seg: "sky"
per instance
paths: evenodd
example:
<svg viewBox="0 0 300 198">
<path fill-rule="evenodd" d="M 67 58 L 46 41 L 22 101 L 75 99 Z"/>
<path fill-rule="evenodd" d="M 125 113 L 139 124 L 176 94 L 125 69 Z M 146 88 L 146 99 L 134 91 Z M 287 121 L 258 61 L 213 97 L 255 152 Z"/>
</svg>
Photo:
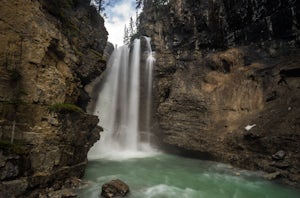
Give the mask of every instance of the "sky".
<svg viewBox="0 0 300 198">
<path fill-rule="evenodd" d="M 105 8 L 104 12 L 106 13 L 105 24 L 105 26 L 109 34 L 108 37 L 108 41 L 118 46 L 122 46 L 123 44 L 124 29 L 125 25 L 128 27 L 131 15 L 135 20 L 136 13 L 135 6 L 135 0 L 108 0 L 111 5 Z"/>
</svg>

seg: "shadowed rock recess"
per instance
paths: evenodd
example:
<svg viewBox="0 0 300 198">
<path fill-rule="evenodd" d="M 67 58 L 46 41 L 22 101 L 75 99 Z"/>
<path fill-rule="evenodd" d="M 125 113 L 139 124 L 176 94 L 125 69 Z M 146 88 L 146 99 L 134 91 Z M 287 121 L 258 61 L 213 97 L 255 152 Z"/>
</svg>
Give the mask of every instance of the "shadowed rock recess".
<svg viewBox="0 0 300 198">
<path fill-rule="evenodd" d="M 299 58 L 300 54 L 299 45 L 300 2 L 291 0 L 262 1 L 250 0 L 237 1 L 233 0 L 172 0 L 167 3 L 153 3 L 146 1 L 139 28 L 139 34 L 150 36 L 152 40 L 153 48 L 156 52 L 155 85 L 155 107 L 156 135 L 165 148 L 174 151 L 175 148 L 181 154 L 229 163 L 242 168 L 266 171 L 266 178 L 277 179 L 284 183 L 300 187 L 300 80 L 299 75 L 300 63 Z M 253 125 L 253 129 L 245 130 L 246 125 Z"/>
<path fill-rule="evenodd" d="M 102 55 L 107 41 L 107 33 L 104 27 L 104 21 L 90 5 L 88 0 L 68 0 L 64 1 L 58 0 L 2 0 L 0 8 L 0 142 L 0 197 L 32 197 L 45 196 L 48 192 L 75 185 L 71 178 L 82 177 L 87 161 L 87 153 L 90 147 L 98 140 L 101 128 L 97 126 L 98 118 L 85 113 L 80 108 L 84 109 L 89 97 L 82 88 L 105 69 L 105 60 Z M 72 196 L 71 192 L 60 191 L 65 196 Z M 13 138 L 13 144 L 9 144 Z M 39 190 L 48 188 L 42 192 Z"/>
</svg>

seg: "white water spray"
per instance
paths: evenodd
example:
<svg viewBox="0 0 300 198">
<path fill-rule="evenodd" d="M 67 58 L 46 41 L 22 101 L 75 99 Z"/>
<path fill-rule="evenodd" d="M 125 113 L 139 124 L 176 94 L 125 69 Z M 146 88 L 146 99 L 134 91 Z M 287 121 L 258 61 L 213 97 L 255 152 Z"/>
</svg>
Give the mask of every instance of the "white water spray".
<svg viewBox="0 0 300 198">
<path fill-rule="evenodd" d="M 151 38 L 147 37 L 143 37 L 146 39 L 147 45 L 147 54 L 146 65 L 147 83 L 147 95 L 146 99 L 147 103 L 146 108 L 146 123 L 147 141 L 150 142 L 151 140 L 151 118 L 152 114 L 151 110 L 152 104 L 152 88 L 153 72 L 153 68 L 155 60 L 154 56 L 154 52 L 152 52 L 151 43 L 150 44 Z"/>
<path fill-rule="evenodd" d="M 104 132 L 101 133 L 101 138 L 90 151 L 88 158 L 91 159 L 105 158 L 118 159 L 125 159 L 133 157 L 142 157 L 153 154 L 154 152 L 150 145 L 150 140 L 151 104 L 153 68 L 154 58 L 151 48 L 150 39 L 147 38 L 147 45 L 148 55 L 146 61 L 146 68 L 141 68 L 141 42 L 139 38 L 134 41 L 134 46 L 131 54 L 131 58 L 129 61 L 129 50 L 128 46 L 122 46 L 114 51 L 108 63 L 108 69 L 100 91 L 94 115 L 98 115 L 100 120 L 99 125 L 104 128 Z M 146 107 L 146 125 L 147 139 L 143 143 L 140 139 L 140 132 L 139 127 L 140 119 L 139 114 L 140 104 Z M 141 86 L 140 77 L 142 69 L 146 70 L 147 76 L 146 75 L 147 83 L 146 87 L 147 92 L 145 101 L 140 101 L 141 91 Z"/>
<path fill-rule="evenodd" d="M 139 124 L 138 126 L 139 120 L 139 111 L 140 99 L 139 101 L 140 95 L 139 97 L 140 89 L 140 57 L 141 53 L 140 46 L 140 41 L 141 40 L 137 39 L 134 42 L 134 46 L 131 61 L 131 75 L 129 91 L 130 91 L 129 98 L 128 129 L 128 135 L 126 135 L 124 140 L 126 147 L 131 149 L 132 150 L 138 150 L 138 138 Z"/>
</svg>

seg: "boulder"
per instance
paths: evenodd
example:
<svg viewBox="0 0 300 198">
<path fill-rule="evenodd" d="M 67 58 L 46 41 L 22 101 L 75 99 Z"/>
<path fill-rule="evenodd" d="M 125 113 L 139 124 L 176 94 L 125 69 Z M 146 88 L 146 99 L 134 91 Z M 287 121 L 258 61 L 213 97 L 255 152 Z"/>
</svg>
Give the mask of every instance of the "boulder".
<svg viewBox="0 0 300 198">
<path fill-rule="evenodd" d="M 102 187 L 102 190 L 101 195 L 106 198 L 119 197 L 125 197 L 126 195 L 129 191 L 129 186 L 125 183 L 122 181 L 118 179 L 116 179 L 104 184 Z"/>
<path fill-rule="evenodd" d="M 281 150 L 272 155 L 272 159 L 277 160 L 283 160 L 285 158 L 286 154 L 283 150 Z"/>
</svg>

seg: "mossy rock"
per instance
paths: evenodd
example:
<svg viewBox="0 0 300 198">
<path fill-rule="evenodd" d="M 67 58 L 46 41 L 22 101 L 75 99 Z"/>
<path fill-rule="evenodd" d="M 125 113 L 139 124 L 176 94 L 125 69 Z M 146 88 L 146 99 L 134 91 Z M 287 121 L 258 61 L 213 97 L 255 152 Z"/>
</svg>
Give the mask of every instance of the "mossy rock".
<svg viewBox="0 0 300 198">
<path fill-rule="evenodd" d="M 7 100 L 3 101 L 0 101 L 0 104 L 7 105 L 16 105 L 14 106 L 22 105 L 26 105 L 27 103 L 21 100 Z"/>
<path fill-rule="evenodd" d="M 63 113 L 74 112 L 80 113 L 84 113 L 84 111 L 79 107 L 73 104 L 65 103 L 58 103 L 54 104 L 48 107 L 52 111 Z"/>
<path fill-rule="evenodd" d="M 99 52 L 93 49 L 90 49 L 90 51 L 98 57 L 99 57 L 100 61 L 105 62 L 107 61 L 105 57 Z"/>
<path fill-rule="evenodd" d="M 13 140 L 15 141 L 11 144 L 9 140 L 0 140 L 0 150 L 2 150 L 6 152 L 15 153 L 13 154 L 21 155 L 28 154 L 29 150 L 29 149 L 25 144 L 25 143 L 19 140 Z"/>
</svg>

